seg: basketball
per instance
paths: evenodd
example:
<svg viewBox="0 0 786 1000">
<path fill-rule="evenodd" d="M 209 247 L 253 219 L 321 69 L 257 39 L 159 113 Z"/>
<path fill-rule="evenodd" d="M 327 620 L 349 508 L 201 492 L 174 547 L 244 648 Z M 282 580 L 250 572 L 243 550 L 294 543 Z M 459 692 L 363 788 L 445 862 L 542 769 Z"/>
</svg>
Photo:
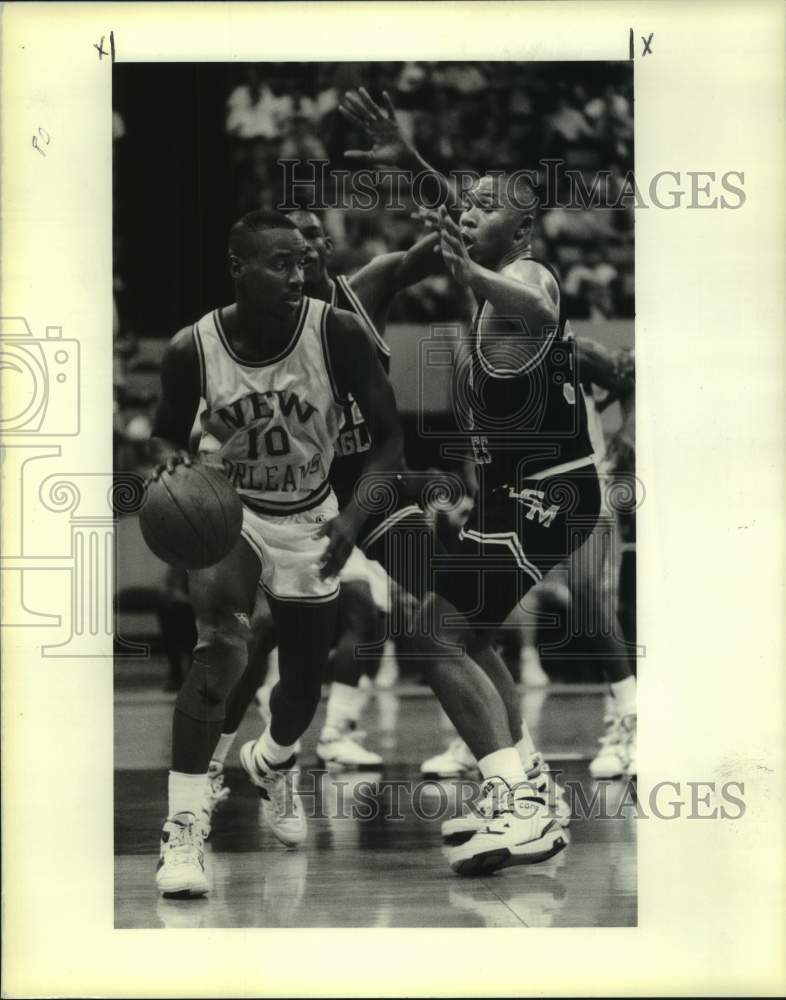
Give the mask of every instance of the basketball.
<svg viewBox="0 0 786 1000">
<path fill-rule="evenodd" d="M 242 505 L 236 492 L 219 470 L 198 464 L 187 466 L 181 464 L 176 466 L 172 474 L 166 472 L 149 484 L 147 498 L 140 515 L 140 526 L 147 545 L 155 555 L 172 566 L 183 569 L 203 569 L 218 563 L 232 550 L 240 534 L 242 523 Z"/>
</svg>

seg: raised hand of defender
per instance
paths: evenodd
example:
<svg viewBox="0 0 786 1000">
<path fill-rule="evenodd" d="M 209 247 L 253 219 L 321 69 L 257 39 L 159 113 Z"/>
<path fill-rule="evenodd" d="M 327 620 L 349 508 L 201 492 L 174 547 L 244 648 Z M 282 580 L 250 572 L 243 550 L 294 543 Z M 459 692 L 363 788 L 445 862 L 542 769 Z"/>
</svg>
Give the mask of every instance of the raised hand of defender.
<svg viewBox="0 0 786 1000">
<path fill-rule="evenodd" d="M 451 219 L 444 204 L 436 213 L 429 213 L 436 218 L 436 222 L 427 220 L 426 224 L 438 229 L 440 237 L 440 249 L 446 266 L 450 274 L 461 284 L 468 284 L 471 276 L 472 262 L 464 245 L 459 227 L 456 222 Z"/>
<path fill-rule="evenodd" d="M 338 110 L 350 123 L 363 129 L 373 142 L 371 148 L 366 150 L 354 149 L 347 150 L 344 154 L 347 159 L 362 160 L 380 165 L 385 164 L 401 166 L 411 161 L 416 155 L 414 149 L 405 136 L 397 120 L 394 106 L 388 92 L 383 92 L 385 110 L 373 100 L 363 87 L 355 91 L 347 91 Z"/>
</svg>

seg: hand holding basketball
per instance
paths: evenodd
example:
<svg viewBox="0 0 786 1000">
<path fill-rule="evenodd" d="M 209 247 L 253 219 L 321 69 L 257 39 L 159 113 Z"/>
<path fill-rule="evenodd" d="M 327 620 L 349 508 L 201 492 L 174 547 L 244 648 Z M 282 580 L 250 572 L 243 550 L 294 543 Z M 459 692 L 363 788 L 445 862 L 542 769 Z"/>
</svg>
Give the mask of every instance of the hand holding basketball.
<svg viewBox="0 0 786 1000">
<path fill-rule="evenodd" d="M 163 458 L 165 459 L 155 466 L 151 476 L 152 480 L 157 480 L 165 470 L 171 475 L 177 465 L 182 464 L 188 467 L 192 466 L 192 459 L 190 454 L 184 450 L 173 450 Z"/>
</svg>

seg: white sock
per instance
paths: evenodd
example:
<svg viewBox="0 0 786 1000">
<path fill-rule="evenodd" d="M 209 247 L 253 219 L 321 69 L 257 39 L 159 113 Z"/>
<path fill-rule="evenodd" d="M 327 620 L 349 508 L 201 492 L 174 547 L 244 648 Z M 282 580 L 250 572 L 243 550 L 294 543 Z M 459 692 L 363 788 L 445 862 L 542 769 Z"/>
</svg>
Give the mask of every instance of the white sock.
<svg viewBox="0 0 786 1000">
<path fill-rule="evenodd" d="M 168 780 L 168 803 L 169 807 L 168 818 L 172 818 L 179 813 L 190 812 L 197 816 L 200 812 L 205 799 L 206 790 L 207 774 L 189 774 L 170 770 Z"/>
<path fill-rule="evenodd" d="M 619 717 L 623 717 L 627 715 L 636 714 L 637 710 L 637 688 L 635 676 L 632 675 L 619 681 L 609 683 L 614 698 L 615 710 Z"/>
<path fill-rule="evenodd" d="M 295 752 L 295 744 L 287 746 L 278 744 L 271 736 L 269 723 L 256 743 L 253 752 L 259 766 L 264 770 L 285 763 Z"/>
<path fill-rule="evenodd" d="M 219 739 L 212 755 L 211 760 L 223 765 L 230 750 L 236 738 L 237 732 L 232 733 L 221 733 Z"/>
<path fill-rule="evenodd" d="M 324 728 L 342 728 L 344 724 L 348 722 L 357 723 L 367 698 L 366 692 L 359 688 L 338 682 L 332 682 L 327 702 Z"/>
<path fill-rule="evenodd" d="M 509 786 L 513 787 L 527 780 L 520 754 L 514 746 L 489 753 L 477 762 L 483 778 L 487 780 L 493 777 L 502 778 Z"/>
</svg>

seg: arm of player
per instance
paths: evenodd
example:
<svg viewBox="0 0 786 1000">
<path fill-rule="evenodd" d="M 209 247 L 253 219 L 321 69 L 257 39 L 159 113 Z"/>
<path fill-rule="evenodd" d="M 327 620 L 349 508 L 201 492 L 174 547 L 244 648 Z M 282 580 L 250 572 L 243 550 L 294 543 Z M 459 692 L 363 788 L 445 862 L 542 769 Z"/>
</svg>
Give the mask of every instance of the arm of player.
<svg viewBox="0 0 786 1000">
<path fill-rule="evenodd" d="M 351 90 L 345 94 L 338 110 L 350 123 L 360 128 L 368 134 L 372 142 L 371 148 L 366 150 L 353 149 L 345 151 L 345 158 L 361 160 L 379 165 L 394 165 L 417 174 L 429 174 L 438 190 L 438 200 L 430 203 L 447 202 L 452 205 L 458 204 L 460 196 L 456 185 L 428 163 L 420 154 L 412 142 L 405 135 L 396 117 L 395 107 L 388 93 L 383 91 L 384 109 L 373 100 L 363 87 L 355 91 Z"/>
<path fill-rule="evenodd" d="M 433 274 L 444 272 L 444 263 L 438 250 L 439 234 L 431 233 L 416 243 L 408 250 L 379 255 L 373 259 L 350 278 L 350 284 L 379 331 L 383 330 L 392 301 L 396 294 Z"/>
<path fill-rule="evenodd" d="M 165 469 L 171 474 L 177 464 L 191 465 L 192 460 L 188 451 L 189 437 L 199 405 L 201 390 L 201 382 L 199 364 L 191 327 L 179 331 L 169 344 L 163 356 L 161 370 L 161 391 L 154 415 L 150 444 L 151 456 L 154 465 L 153 478 L 157 479 Z"/>
<path fill-rule="evenodd" d="M 360 408 L 369 430 L 372 442 L 361 475 L 389 472 L 401 468 L 403 461 L 403 434 L 391 385 L 378 359 L 375 347 L 365 327 L 353 314 L 331 309 L 327 322 L 327 345 L 335 380 L 342 395 L 352 395 Z M 354 497 L 339 514 L 324 526 L 321 533 L 330 540 L 322 559 L 321 572 L 323 577 L 336 576 L 350 555 L 368 514 Z"/>
<path fill-rule="evenodd" d="M 614 393 L 616 389 L 617 375 L 615 361 L 611 353 L 604 346 L 588 337 L 575 338 L 577 364 L 580 382 L 591 382 L 610 393 Z"/>
</svg>

